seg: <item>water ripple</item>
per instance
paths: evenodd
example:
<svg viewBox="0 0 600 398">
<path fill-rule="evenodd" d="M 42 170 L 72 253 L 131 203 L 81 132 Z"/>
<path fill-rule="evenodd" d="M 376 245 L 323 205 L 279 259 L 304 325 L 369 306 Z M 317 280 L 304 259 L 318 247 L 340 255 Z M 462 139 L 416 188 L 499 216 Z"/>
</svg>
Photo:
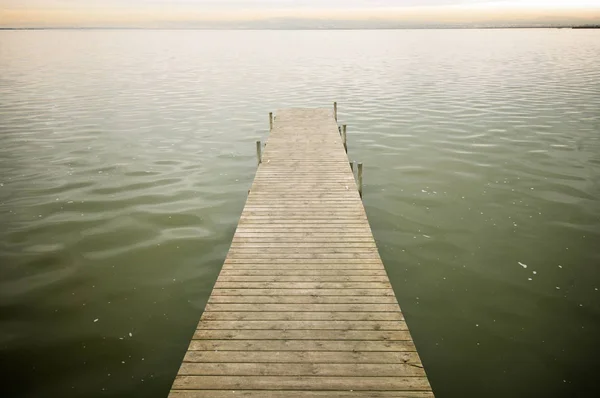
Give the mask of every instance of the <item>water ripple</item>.
<svg viewBox="0 0 600 398">
<path fill-rule="evenodd" d="M 5 375 L 7 380 L 27 380 L 10 396 L 165 396 L 224 258 L 256 168 L 254 142 L 267 136 L 269 111 L 290 106 L 327 106 L 338 100 L 340 122 L 348 124 L 349 157 L 365 163 L 365 206 L 387 269 L 436 392 L 440 396 L 530 396 L 529 380 L 536 380 L 555 395 L 580 396 L 575 386 L 594 381 L 593 366 L 583 369 L 598 336 L 598 241 L 600 237 L 600 69 L 596 66 L 600 45 L 596 33 L 559 30 L 414 31 L 217 32 L 205 31 L 94 31 L 0 32 L 0 311 L 0 344 L 3 356 L 16 365 Z M 31 364 L 35 364 L 38 378 L 32 383 Z"/>
</svg>

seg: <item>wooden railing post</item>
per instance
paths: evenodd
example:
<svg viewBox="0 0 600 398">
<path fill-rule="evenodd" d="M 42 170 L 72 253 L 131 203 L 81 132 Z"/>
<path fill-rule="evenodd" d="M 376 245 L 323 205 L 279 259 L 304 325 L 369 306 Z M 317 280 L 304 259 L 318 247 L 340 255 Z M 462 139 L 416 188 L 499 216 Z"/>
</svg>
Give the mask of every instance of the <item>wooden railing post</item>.
<svg viewBox="0 0 600 398">
<path fill-rule="evenodd" d="M 256 141 L 256 142 L 257 159 L 259 166 L 262 161 L 261 146 L 261 141 Z"/>
</svg>

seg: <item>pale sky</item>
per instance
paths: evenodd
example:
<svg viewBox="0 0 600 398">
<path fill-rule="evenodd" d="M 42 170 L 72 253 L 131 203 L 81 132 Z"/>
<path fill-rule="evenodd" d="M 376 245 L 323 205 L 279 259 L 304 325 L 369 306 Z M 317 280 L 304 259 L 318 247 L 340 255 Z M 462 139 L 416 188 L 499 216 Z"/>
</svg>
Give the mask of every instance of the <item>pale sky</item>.
<svg viewBox="0 0 600 398">
<path fill-rule="evenodd" d="M 535 23 L 539 22 L 562 23 L 598 23 L 600 19 L 600 0 L 377 0 L 0 0 L 0 27 L 59 26 L 130 26 L 149 27 L 174 26 L 204 21 L 253 21 L 278 18 L 313 19 L 336 21 L 392 21 L 400 23 L 460 23 L 487 24 L 512 22 L 517 23 Z"/>
</svg>

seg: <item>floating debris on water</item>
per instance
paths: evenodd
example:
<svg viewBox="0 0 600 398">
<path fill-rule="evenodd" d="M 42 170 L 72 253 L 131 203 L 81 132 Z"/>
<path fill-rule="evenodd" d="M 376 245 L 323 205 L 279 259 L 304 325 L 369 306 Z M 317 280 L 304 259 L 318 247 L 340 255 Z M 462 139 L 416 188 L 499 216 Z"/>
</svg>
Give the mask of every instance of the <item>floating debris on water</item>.
<svg viewBox="0 0 600 398">
<path fill-rule="evenodd" d="M 527 265 L 523 263 L 519 262 L 517 263 L 523 267 L 523 268 L 527 268 Z"/>
<path fill-rule="evenodd" d="M 99 321 L 99 319 L 94 319 L 93 323 L 94 322 L 95 323 Z"/>
</svg>

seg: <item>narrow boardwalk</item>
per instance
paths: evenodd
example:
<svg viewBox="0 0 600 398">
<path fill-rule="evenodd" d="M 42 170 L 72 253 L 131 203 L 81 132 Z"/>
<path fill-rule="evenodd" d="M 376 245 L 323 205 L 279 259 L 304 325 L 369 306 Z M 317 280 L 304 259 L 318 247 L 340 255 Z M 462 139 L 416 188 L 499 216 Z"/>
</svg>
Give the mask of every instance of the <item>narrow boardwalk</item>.
<svg viewBox="0 0 600 398">
<path fill-rule="evenodd" d="M 433 394 L 377 250 L 332 111 L 328 109 L 288 109 L 278 113 L 248 198 L 223 267 L 171 390 L 171 398 L 206 397 L 392 397 L 431 398 Z"/>
</svg>

